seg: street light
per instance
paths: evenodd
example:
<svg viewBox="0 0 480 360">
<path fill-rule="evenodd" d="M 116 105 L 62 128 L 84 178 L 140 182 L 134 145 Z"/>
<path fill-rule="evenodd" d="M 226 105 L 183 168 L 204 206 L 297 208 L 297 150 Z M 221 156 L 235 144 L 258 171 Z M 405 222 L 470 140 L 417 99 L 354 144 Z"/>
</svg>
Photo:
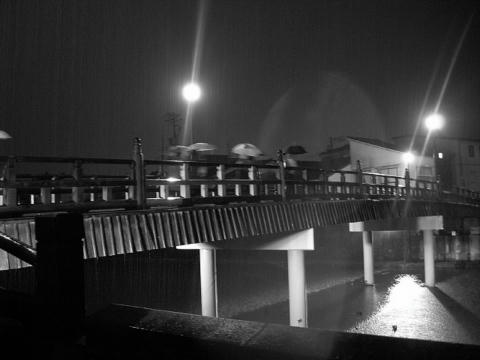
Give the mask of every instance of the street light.
<svg viewBox="0 0 480 360">
<path fill-rule="evenodd" d="M 432 113 L 425 118 L 425 127 L 427 128 L 429 136 L 431 133 L 432 135 L 433 160 L 434 173 L 435 179 L 436 177 L 438 181 L 437 167 L 436 158 L 437 160 L 436 138 L 434 132 L 443 128 L 445 121 L 444 117 L 438 113 Z M 428 140 L 428 135 L 427 138 Z"/>
<path fill-rule="evenodd" d="M 406 166 L 406 167 L 415 160 L 415 156 L 410 152 L 406 152 L 402 154 L 402 158 Z"/>
<path fill-rule="evenodd" d="M 445 122 L 444 118 L 441 114 L 437 113 L 435 113 L 428 115 L 425 119 L 425 125 L 429 132 L 432 131 L 439 130 L 444 127 L 444 122 Z"/>
<path fill-rule="evenodd" d="M 190 133 L 190 144 L 194 143 L 193 142 L 193 125 L 192 121 L 193 109 L 193 104 L 200 99 L 201 95 L 201 89 L 199 85 L 193 82 L 186 84 L 182 89 L 182 93 L 183 97 L 186 101 L 188 103 L 187 110 L 185 118 L 185 129 L 183 138 L 183 142 L 186 146 L 187 142 L 186 140 L 187 138 L 187 128 Z"/>
<path fill-rule="evenodd" d="M 198 84 L 192 82 L 185 85 L 182 90 L 182 94 L 184 98 L 188 103 L 192 103 L 195 102 L 200 99 L 201 95 L 201 89 Z"/>
</svg>

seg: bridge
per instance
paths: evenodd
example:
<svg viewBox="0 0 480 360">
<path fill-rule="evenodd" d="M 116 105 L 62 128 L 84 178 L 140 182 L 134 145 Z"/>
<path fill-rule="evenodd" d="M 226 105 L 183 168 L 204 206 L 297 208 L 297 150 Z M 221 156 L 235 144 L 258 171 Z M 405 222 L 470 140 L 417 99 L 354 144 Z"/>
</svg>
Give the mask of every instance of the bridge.
<svg viewBox="0 0 480 360">
<path fill-rule="evenodd" d="M 133 159 L 61 158 L 33 157 L 1 157 L 0 161 L 5 164 L 0 186 L 0 270 L 7 271 L 41 263 L 37 256 L 37 243 L 57 247 L 53 254 L 70 257 L 68 247 L 62 245 L 72 237 L 81 243 L 81 257 L 87 259 L 168 248 L 199 250 L 202 303 L 202 316 L 217 316 L 216 269 L 216 252 L 223 249 L 279 250 L 288 252 L 290 312 L 290 326 L 308 327 L 304 251 L 314 250 L 313 236 L 316 228 L 348 223 L 351 232 L 362 232 L 365 284 L 374 284 L 373 239 L 375 232 L 398 230 L 423 231 L 425 278 L 426 286 L 435 286 L 435 237 L 433 231 L 442 229 L 457 230 L 463 219 L 480 218 L 480 194 L 464 189 L 443 189 L 440 182 L 410 178 L 407 170 L 404 177 L 366 172 L 359 168 L 354 171 L 302 167 L 288 168 L 282 162 L 271 164 L 256 162 L 246 164 L 144 159 L 141 142 L 136 140 Z M 63 213 L 74 213 L 77 220 L 66 220 L 67 225 L 61 224 Z M 53 236 L 59 241 L 50 241 Z"/>
</svg>

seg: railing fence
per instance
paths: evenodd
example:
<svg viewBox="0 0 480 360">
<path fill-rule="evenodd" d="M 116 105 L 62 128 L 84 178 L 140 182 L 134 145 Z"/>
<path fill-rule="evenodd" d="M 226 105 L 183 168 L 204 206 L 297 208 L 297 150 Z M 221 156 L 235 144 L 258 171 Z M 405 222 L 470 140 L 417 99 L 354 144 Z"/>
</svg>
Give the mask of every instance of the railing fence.
<svg viewBox="0 0 480 360">
<path fill-rule="evenodd" d="M 0 161 L 3 165 L 3 172 L 0 181 L 0 213 L 47 211 L 77 208 L 93 209 L 112 208 L 143 208 L 151 206 L 175 206 L 183 203 L 187 204 L 246 201 L 282 200 L 308 197 L 332 200 L 363 198 L 400 198 L 439 199 L 458 202 L 480 204 L 480 193 L 458 188 L 448 191 L 441 188 L 441 182 L 410 178 L 407 170 L 404 177 L 375 173 L 364 172 L 359 168 L 355 171 L 348 171 L 300 167 L 281 167 L 277 165 L 259 162 L 244 163 L 167 160 L 145 160 L 140 139 L 136 139 L 132 159 L 67 158 L 41 157 L 0 157 Z M 29 170 L 32 166 L 37 168 L 36 172 Z M 49 171 L 37 171 L 51 167 Z"/>
</svg>

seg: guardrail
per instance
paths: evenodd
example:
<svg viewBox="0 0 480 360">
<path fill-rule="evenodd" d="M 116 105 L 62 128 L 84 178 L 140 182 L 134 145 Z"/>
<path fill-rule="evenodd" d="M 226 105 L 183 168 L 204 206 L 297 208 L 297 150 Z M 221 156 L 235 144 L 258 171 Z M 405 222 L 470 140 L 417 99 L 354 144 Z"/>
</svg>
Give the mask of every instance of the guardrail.
<svg viewBox="0 0 480 360">
<path fill-rule="evenodd" d="M 0 213 L 4 216 L 10 214 L 70 210 L 96 210 L 118 208 L 142 208 L 154 206 L 173 206 L 198 204 L 291 199 L 304 197 L 327 199 L 382 198 L 400 198 L 433 199 L 466 203 L 480 204 L 480 193 L 462 189 L 445 191 L 438 182 L 410 178 L 407 170 L 405 177 L 358 171 L 347 171 L 306 167 L 287 167 L 261 162 L 247 164 L 171 160 L 144 160 L 140 140 L 136 139 L 133 159 L 64 158 L 42 157 L 0 157 L 0 163 L 4 164 L 0 185 Z"/>
</svg>

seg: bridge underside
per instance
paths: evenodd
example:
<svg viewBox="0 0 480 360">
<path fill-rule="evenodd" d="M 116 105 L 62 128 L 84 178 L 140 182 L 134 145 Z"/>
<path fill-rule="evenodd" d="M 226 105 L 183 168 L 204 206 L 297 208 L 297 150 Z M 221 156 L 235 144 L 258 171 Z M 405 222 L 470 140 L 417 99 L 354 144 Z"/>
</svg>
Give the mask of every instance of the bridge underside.
<svg viewBox="0 0 480 360">
<path fill-rule="evenodd" d="M 94 258 L 167 248 L 190 244 L 263 237 L 278 234 L 294 232 L 313 228 L 345 223 L 439 215 L 443 215 L 445 229 L 454 228 L 457 219 L 468 217 L 480 217 L 480 208 L 476 206 L 428 201 L 392 199 L 394 200 L 345 200 L 333 201 L 311 200 L 256 203 L 241 203 L 224 206 L 209 206 L 169 209 L 151 209 L 140 211 L 122 211 L 84 215 L 85 237 L 84 258 Z M 34 217 L 4 220 L 0 224 L 0 231 L 29 245 L 36 246 Z M 0 250 L 0 269 L 9 269 L 23 267 L 22 263 Z"/>
</svg>

